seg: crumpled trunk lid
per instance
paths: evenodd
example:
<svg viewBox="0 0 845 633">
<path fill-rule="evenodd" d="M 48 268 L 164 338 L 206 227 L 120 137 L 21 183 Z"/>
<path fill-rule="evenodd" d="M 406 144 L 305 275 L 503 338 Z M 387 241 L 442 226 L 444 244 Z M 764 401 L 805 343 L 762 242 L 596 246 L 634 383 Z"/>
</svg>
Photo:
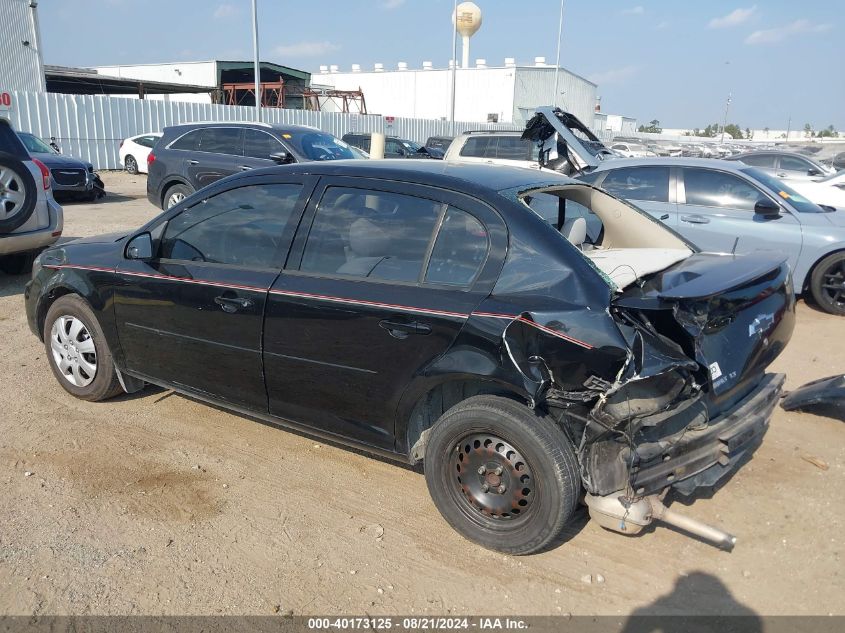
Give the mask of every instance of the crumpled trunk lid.
<svg viewBox="0 0 845 633">
<path fill-rule="evenodd" d="M 789 269 L 785 259 L 767 252 L 741 256 L 698 253 L 648 278 L 641 284 L 630 287 L 612 302 L 621 320 L 634 321 L 679 345 L 686 355 L 698 362 L 699 369 L 694 375 L 702 390 L 709 418 L 715 417 L 748 394 L 762 379 L 765 369 L 780 353 L 790 339 L 794 327 L 795 303 Z"/>
</svg>

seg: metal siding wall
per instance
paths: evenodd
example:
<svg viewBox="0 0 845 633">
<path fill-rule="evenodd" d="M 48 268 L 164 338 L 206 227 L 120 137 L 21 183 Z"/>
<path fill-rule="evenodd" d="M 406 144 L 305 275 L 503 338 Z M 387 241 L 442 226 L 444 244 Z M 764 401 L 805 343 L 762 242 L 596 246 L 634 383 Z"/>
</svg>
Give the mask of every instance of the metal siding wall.
<svg viewBox="0 0 845 633">
<path fill-rule="evenodd" d="M 118 154 L 120 143 L 125 138 L 146 132 L 161 131 L 164 127 L 176 124 L 201 121 L 254 121 L 255 109 L 251 106 L 230 106 L 189 102 L 168 102 L 97 96 L 15 91 L 13 95 L 12 123 L 17 130 L 30 132 L 46 140 L 55 136 L 64 153 L 89 161 L 98 169 L 120 169 Z M 450 122 L 439 120 L 397 118 L 389 125 L 382 116 L 265 108 L 262 112 L 264 122 L 272 124 L 311 126 L 339 137 L 348 132 L 380 132 L 422 142 L 431 136 L 449 135 Z M 455 122 L 456 133 L 477 129 L 517 129 L 515 125 L 466 122 Z"/>
<path fill-rule="evenodd" d="M 520 108 L 534 108 L 538 106 L 551 105 L 554 88 L 554 67 L 541 67 L 537 68 L 520 67 L 516 68 L 514 107 L 514 121 L 525 123 L 524 116 L 520 112 Z M 558 101 L 558 106 L 574 114 L 589 128 L 593 128 L 594 111 L 596 100 L 596 86 L 580 77 L 561 68 L 559 78 L 559 91 L 564 93 Z"/>
<path fill-rule="evenodd" d="M 38 54 L 35 45 L 35 38 L 28 0 L 0 0 L 0 88 L 7 91 L 18 90 L 41 91 L 44 87 L 39 67 Z M 31 46 L 25 47 L 21 44 L 24 40 L 29 41 Z"/>
</svg>

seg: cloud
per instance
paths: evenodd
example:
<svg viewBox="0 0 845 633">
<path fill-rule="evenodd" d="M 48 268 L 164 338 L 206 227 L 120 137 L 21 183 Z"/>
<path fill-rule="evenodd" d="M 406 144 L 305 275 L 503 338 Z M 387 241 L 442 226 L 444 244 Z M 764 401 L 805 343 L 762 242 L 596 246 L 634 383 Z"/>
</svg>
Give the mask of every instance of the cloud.
<svg viewBox="0 0 845 633">
<path fill-rule="evenodd" d="M 391 10 L 396 9 L 405 4 L 405 0 L 383 0 L 382 5 L 383 9 Z"/>
<path fill-rule="evenodd" d="M 734 27 L 744 23 L 749 20 L 756 11 L 758 6 L 754 5 L 748 8 L 738 8 L 724 16 L 711 19 L 707 27 L 717 29 Z"/>
<path fill-rule="evenodd" d="M 669 28 L 670 24 L 668 21 L 664 20 L 655 25 L 654 28 L 657 30 L 663 30 Z"/>
<path fill-rule="evenodd" d="M 620 11 L 622 15 L 641 15 L 645 13 L 644 6 L 638 5 L 631 8 Z"/>
<path fill-rule="evenodd" d="M 763 44 L 771 44 L 780 42 L 793 35 L 809 33 L 818 33 L 826 31 L 833 27 L 828 23 L 813 23 L 805 19 L 799 19 L 789 24 L 782 26 L 769 29 L 755 31 L 746 38 L 745 43 L 750 45 Z"/>
<path fill-rule="evenodd" d="M 322 56 L 340 49 L 340 46 L 328 41 L 305 41 L 288 45 L 280 45 L 274 48 L 272 53 L 280 58 L 291 57 L 315 57 Z"/>
<path fill-rule="evenodd" d="M 238 10 L 235 6 L 231 4 L 224 3 L 217 6 L 217 7 L 213 13 L 213 17 L 216 19 L 223 19 L 235 16 L 238 12 Z"/>
<path fill-rule="evenodd" d="M 591 81 L 599 85 L 616 84 L 624 83 L 638 74 L 641 69 L 637 66 L 631 65 L 592 74 L 587 78 Z"/>
</svg>

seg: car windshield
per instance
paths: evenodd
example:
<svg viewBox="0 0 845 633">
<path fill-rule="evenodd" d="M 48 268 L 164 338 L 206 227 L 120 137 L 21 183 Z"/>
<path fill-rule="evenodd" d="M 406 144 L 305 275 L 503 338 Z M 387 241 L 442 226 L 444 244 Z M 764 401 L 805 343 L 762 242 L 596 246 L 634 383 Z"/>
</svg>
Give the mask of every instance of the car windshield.
<svg viewBox="0 0 845 633">
<path fill-rule="evenodd" d="M 421 148 L 422 150 L 422 145 L 412 141 L 404 140 L 400 142 L 412 152 L 417 153 Z"/>
<path fill-rule="evenodd" d="M 826 211 L 791 188 L 782 181 L 769 175 L 763 171 L 756 168 L 742 168 L 740 171 L 750 176 L 763 185 L 773 193 L 779 196 L 790 203 L 797 211 L 804 213 L 823 213 Z"/>
<path fill-rule="evenodd" d="M 37 137 L 29 133 L 17 133 L 29 153 L 43 153 L 54 154 L 57 152 L 47 144 Z"/>
<path fill-rule="evenodd" d="M 293 145 L 295 150 L 310 160 L 318 161 L 329 160 L 352 159 L 357 158 L 347 143 L 329 134 L 316 131 L 286 132 L 281 135 L 285 140 Z"/>
</svg>

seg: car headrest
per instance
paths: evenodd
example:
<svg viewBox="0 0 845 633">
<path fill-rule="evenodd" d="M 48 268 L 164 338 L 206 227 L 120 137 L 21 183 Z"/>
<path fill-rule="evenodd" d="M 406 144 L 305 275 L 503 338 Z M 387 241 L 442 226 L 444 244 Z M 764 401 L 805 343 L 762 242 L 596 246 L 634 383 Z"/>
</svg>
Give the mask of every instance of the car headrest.
<svg viewBox="0 0 845 633">
<path fill-rule="evenodd" d="M 390 243 L 390 240 L 386 232 L 369 220 L 364 218 L 359 218 L 352 223 L 349 230 L 349 245 L 354 254 L 361 257 L 376 257 L 387 256 Z"/>
<path fill-rule="evenodd" d="M 580 247 L 586 239 L 587 235 L 587 221 L 582 217 L 577 217 L 565 221 L 561 230 L 561 234 L 574 245 Z"/>
</svg>

